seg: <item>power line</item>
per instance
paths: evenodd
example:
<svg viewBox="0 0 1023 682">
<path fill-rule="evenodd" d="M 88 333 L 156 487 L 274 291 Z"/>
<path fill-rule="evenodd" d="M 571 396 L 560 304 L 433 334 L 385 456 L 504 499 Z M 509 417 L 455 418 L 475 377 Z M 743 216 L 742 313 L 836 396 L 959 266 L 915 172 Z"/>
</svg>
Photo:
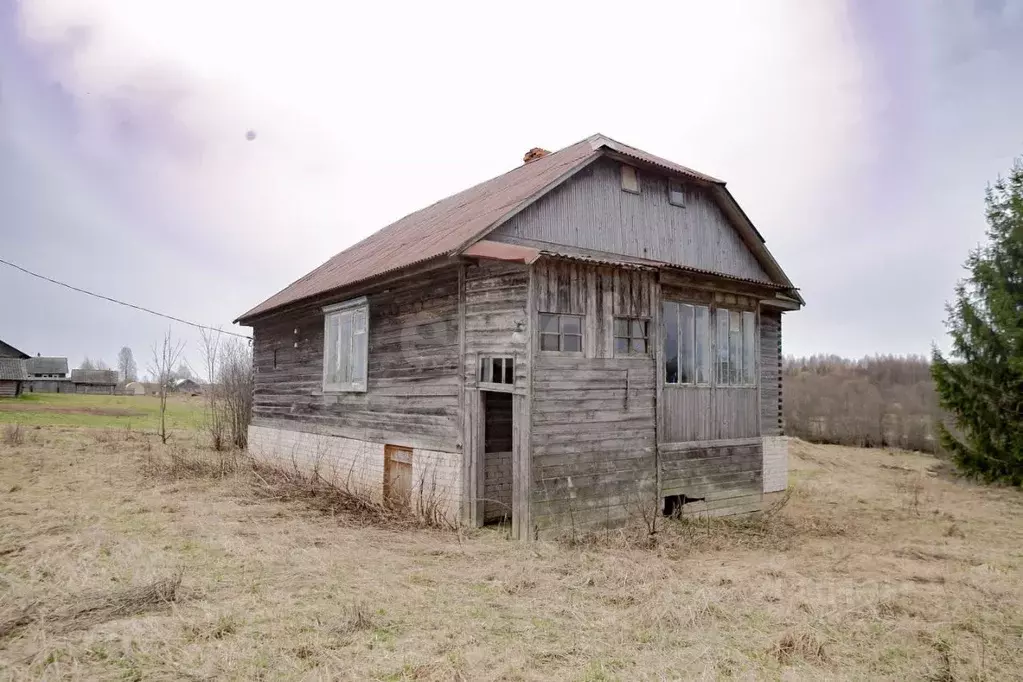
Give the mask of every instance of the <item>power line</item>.
<svg viewBox="0 0 1023 682">
<path fill-rule="evenodd" d="M 7 265 L 26 274 L 77 292 L 144 312 L 197 328 L 225 334 L 248 340 L 252 337 L 188 321 L 177 317 L 162 313 L 153 310 L 79 288 L 29 270 L 6 260 L 0 259 L 0 263 Z"/>
</svg>

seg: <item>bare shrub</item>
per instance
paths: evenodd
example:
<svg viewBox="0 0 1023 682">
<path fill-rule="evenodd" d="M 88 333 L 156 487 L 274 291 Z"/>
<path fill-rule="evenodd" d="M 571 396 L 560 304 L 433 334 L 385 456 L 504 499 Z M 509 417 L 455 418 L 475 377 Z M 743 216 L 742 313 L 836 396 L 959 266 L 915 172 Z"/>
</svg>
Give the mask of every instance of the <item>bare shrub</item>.
<svg viewBox="0 0 1023 682">
<path fill-rule="evenodd" d="M 24 431 L 20 423 L 14 423 L 12 424 L 8 424 L 4 427 L 3 436 L 3 441 L 5 445 L 16 446 L 24 444 L 25 440 Z"/>
<path fill-rule="evenodd" d="M 252 411 L 253 394 L 252 355 L 249 347 L 237 339 L 222 340 L 221 331 L 209 332 L 202 330 L 202 353 L 207 384 L 204 398 L 205 402 L 204 425 L 210 438 L 211 446 L 218 451 L 226 447 L 237 447 L 243 449 L 247 446 L 247 433 Z"/>
<path fill-rule="evenodd" d="M 175 575 L 138 586 L 109 591 L 89 593 L 70 598 L 65 603 L 50 607 L 46 605 L 34 604 L 0 619 L 0 639 L 11 637 L 23 628 L 37 622 L 43 623 L 55 632 L 68 632 L 89 627 L 115 619 L 139 615 L 173 602 L 177 599 L 182 578 L 180 571 Z"/>
<path fill-rule="evenodd" d="M 809 632 L 789 633 L 784 634 L 774 647 L 772 652 L 781 664 L 788 665 L 799 659 L 815 664 L 826 663 L 828 659 L 825 648 L 825 644 L 814 634 Z"/>
<path fill-rule="evenodd" d="M 213 479 L 222 478 L 235 473 L 242 469 L 242 455 L 233 450 L 224 450 L 218 451 L 180 446 L 172 446 L 162 451 L 147 450 L 143 468 L 146 475 L 154 477 L 169 478 L 175 480 L 185 478 L 206 478 Z"/>
</svg>

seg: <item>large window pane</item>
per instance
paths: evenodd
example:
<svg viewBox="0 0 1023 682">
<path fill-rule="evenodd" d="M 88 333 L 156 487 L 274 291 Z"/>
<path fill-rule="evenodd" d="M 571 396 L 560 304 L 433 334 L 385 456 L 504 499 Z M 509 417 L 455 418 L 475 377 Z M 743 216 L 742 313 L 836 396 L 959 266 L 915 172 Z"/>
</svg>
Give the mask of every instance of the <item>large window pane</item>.
<svg viewBox="0 0 1023 682">
<path fill-rule="evenodd" d="M 662 311 L 664 334 L 665 383 L 673 384 L 678 383 L 678 329 L 679 307 L 677 303 L 671 302 L 663 302 Z"/>
<path fill-rule="evenodd" d="M 740 311 L 731 311 L 730 315 L 729 334 L 729 383 L 736 386 L 742 382 L 742 316 Z"/>
<path fill-rule="evenodd" d="M 561 315 L 561 332 L 564 334 L 570 334 L 581 335 L 582 331 L 581 326 L 581 318 L 573 315 Z"/>
<path fill-rule="evenodd" d="M 716 324 L 717 328 L 716 339 L 716 382 L 720 385 L 727 385 L 729 382 L 729 311 L 718 308 L 716 316 Z"/>
<path fill-rule="evenodd" d="M 539 318 L 541 331 L 545 333 L 559 333 L 559 325 L 558 316 L 553 314 L 548 314 L 540 313 Z"/>
<path fill-rule="evenodd" d="M 340 355 L 338 345 L 338 315 L 328 316 L 326 325 L 327 333 L 324 361 L 326 364 L 326 382 L 331 384 L 340 383 L 339 364 Z"/>
<path fill-rule="evenodd" d="M 743 384 L 752 385 L 756 383 L 755 373 L 756 363 L 755 320 L 755 314 L 751 312 L 743 312 Z"/>
<path fill-rule="evenodd" d="M 559 351 L 559 335 L 555 334 L 545 334 L 541 334 L 541 350 L 546 351 Z"/>
<path fill-rule="evenodd" d="M 344 312 L 339 315 L 339 381 L 343 384 L 347 384 L 351 382 L 352 343 L 352 316 L 351 312 Z"/>
<path fill-rule="evenodd" d="M 561 338 L 563 338 L 563 351 L 572 352 L 582 352 L 582 337 L 580 336 L 567 334 Z"/>
<path fill-rule="evenodd" d="M 693 306 L 682 304 L 679 308 L 679 383 L 691 383 L 695 382 L 694 363 L 694 315 Z"/>
<path fill-rule="evenodd" d="M 702 384 L 711 383 L 711 363 L 710 352 L 711 344 L 709 310 L 706 306 L 695 306 L 695 382 Z"/>
</svg>

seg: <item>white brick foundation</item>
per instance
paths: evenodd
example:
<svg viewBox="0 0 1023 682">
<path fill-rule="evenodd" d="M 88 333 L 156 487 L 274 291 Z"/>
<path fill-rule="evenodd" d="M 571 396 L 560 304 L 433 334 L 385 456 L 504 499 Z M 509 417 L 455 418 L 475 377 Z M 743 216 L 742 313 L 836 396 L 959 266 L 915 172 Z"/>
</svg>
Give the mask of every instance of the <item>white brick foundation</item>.
<svg viewBox="0 0 1023 682">
<path fill-rule="evenodd" d="M 248 449 L 254 458 L 288 467 L 296 465 L 307 471 L 317 470 L 320 476 L 329 481 L 379 500 L 383 498 L 384 462 L 384 444 L 370 442 L 329 435 L 251 425 L 248 431 Z M 425 487 L 425 496 L 437 500 L 451 521 L 458 520 L 462 493 L 462 479 L 461 454 L 418 449 L 413 449 L 413 498 L 416 499 Z"/>
<path fill-rule="evenodd" d="M 787 488 L 788 476 L 788 438 L 783 436 L 763 437 L 763 493 L 783 491 Z"/>
</svg>

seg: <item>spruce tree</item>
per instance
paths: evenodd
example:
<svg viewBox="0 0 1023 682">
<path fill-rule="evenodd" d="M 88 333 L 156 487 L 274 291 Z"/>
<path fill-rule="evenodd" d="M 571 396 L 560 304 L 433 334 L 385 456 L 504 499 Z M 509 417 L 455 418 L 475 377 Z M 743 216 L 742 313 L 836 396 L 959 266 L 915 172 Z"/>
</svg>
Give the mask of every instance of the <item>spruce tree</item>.
<svg viewBox="0 0 1023 682">
<path fill-rule="evenodd" d="M 932 370 L 941 404 L 951 414 L 954 428 L 938 425 L 941 443 L 965 472 L 990 481 L 1003 481 L 1018 486 L 1023 484 L 1023 161 L 1021 157 L 1006 178 L 1000 180 L 986 192 L 987 242 L 971 252 L 965 264 L 968 276 L 956 286 L 954 302 L 948 305 L 947 326 L 953 342 L 949 359 L 934 349 Z"/>
</svg>

